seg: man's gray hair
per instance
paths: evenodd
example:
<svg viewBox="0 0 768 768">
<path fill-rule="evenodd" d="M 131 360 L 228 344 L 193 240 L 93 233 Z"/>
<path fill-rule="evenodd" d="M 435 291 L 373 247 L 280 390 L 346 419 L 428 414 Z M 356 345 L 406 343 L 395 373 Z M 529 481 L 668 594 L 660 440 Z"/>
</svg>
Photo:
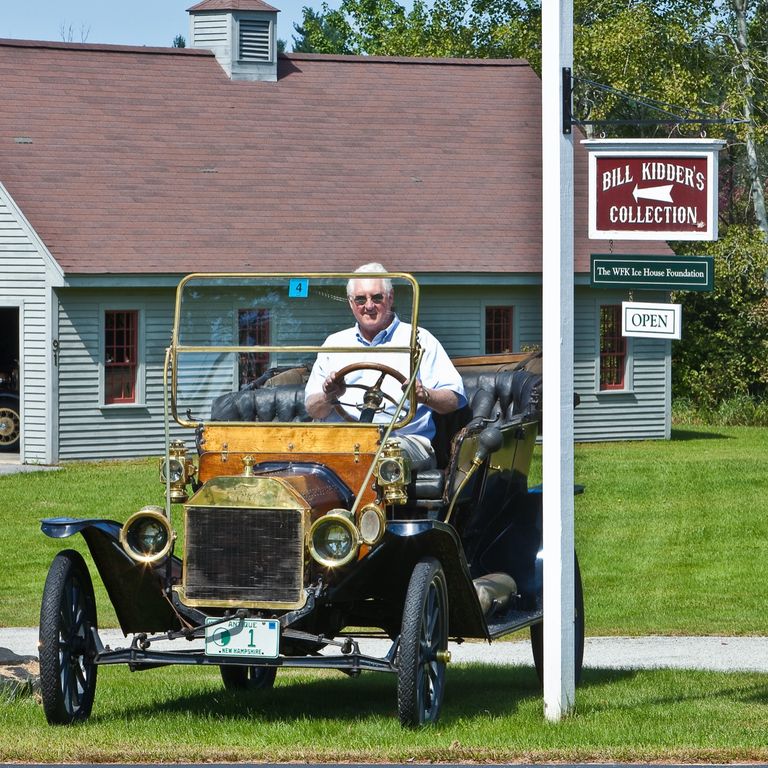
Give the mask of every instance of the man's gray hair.
<svg viewBox="0 0 768 768">
<path fill-rule="evenodd" d="M 389 271 L 380 263 L 375 262 L 359 266 L 355 271 L 357 273 L 386 273 Z M 382 278 L 381 282 L 386 293 L 392 294 L 393 290 L 392 282 L 390 278 Z M 357 281 L 353 278 L 347 282 L 347 295 L 351 297 L 354 293 L 354 283 Z"/>
</svg>

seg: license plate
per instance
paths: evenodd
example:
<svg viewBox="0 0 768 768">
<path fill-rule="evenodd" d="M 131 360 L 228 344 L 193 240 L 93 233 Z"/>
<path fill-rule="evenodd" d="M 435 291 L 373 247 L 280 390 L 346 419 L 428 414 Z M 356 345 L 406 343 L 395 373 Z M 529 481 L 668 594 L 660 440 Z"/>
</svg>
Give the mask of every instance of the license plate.
<svg viewBox="0 0 768 768">
<path fill-rule="evenodd" d="M 279 654 L 279 622 L 275 620 L 243 619 L 234 619 L 218 623 L 216 619 L 207 619 L 205 630 L 205 654 L 216 656 L 240 656 L 266 658 L 276 658 Z"/>
</svg>

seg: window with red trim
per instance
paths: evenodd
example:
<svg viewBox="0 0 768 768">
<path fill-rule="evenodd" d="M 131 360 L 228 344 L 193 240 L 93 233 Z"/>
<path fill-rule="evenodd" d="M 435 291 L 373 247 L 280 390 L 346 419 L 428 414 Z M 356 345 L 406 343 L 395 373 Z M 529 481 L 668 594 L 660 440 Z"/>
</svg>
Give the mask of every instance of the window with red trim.
<svg viewBox="0 0 768 768">
<path fill-rule="evenodd" d="M 265 346 L 270 344 L 270 324 L 269 309 L 239 309 L 238 314 L 238 322 L 239 344 L 243 346 Z M 252 382 L 269 368 L 269 354 L 265 352 L 255 352 L 253 353 L 240 353 L 239 358 L 239 383 L 240 387 Z"/>
<path fill-rule="evenodd" d="M 138 365 L 138 310 L 121 311 L 106 311 L 104 317 L 104 366 L 105 370 L 104 385 L 104 404 L 136 403 L 136 384 Z"/>
<path fill-rule="evenodd" d="M 507 306 L 490 306 L 485 308 L 485 353 L 490 354 L 512 352 L 513 330 L 513 307 Z"/>
<path fill-rule="evenodd" d="M 600 390 L 619 390 L 625 388 L 625 376 L 627 353 L 626 338 L 622 336 L 621 305 L 606 305 L 600 307 Z"/>
</svg>

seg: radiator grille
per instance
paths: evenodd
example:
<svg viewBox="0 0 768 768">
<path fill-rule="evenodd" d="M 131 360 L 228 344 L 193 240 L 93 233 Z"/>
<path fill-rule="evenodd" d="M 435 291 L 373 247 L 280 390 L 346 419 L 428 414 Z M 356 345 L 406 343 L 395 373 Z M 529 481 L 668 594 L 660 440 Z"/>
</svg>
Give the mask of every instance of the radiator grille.
<svg viewBox="0 0 768 768">
<path fill-rule="evenodd" d="M 214 604 L 225 602 L 295 604 L 301 601 L 303 584 L 303 512 L 299 510 L 273 510 L 218 507 L 192 507 L 187 510 L 184 586 L 185 599 L 197 602 L 209 600 Z"/>
</svg>

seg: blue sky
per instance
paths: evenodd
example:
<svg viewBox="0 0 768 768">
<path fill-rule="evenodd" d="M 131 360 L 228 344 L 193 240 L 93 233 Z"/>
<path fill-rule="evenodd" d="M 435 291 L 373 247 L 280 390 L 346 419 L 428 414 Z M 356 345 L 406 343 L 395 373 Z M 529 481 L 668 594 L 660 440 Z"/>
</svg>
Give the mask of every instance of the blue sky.
<svg viewBox="0 0 768 768">
<path fill-rule="evenodd" d="M 189 39 L 187 10 L 199 0 L 131 0 L 125 3 L 112 0 L 0 0 L 0 38 L 7 38 L 62 41 L 62 29 L 72 31 L 72 41 L 81 42 L 85 32 L 85 42 L 129 45 L 170 46 L 176 35 L 180 34 Z M 287 41 L 287 51 L 292 48 L 293 22 L 299 22 L 302 17 L 301 8 L 306 5 L 319 9 L 322 0 L 265 0 L 281 11 L 278 15 L 278 37 Z"/>
</svg>

